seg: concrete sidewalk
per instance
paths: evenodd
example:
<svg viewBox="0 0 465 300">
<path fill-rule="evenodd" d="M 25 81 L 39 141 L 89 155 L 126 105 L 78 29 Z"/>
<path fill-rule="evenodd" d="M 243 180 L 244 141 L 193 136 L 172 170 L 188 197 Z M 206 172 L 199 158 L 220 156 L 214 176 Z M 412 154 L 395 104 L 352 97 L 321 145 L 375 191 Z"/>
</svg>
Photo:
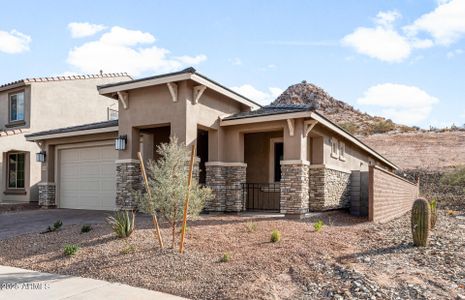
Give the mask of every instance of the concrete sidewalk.
<svg viewBox="0 0 465 300">
<path fill-rule="evenodd" d="M 116 283 L 112 283 L 104 281 L 84 278 L 37 272 L 18 268 L 4 266 L 0 266 L 0 299 L 13 299 L 18 300 L 29 299 L 40 300 L 45 299 L 49 300 L 66 299 L 70 299 L 74 300 L 79 299 L 135 299 L 183 300 L 183 298 L 163 293 Z"/>
</svg>

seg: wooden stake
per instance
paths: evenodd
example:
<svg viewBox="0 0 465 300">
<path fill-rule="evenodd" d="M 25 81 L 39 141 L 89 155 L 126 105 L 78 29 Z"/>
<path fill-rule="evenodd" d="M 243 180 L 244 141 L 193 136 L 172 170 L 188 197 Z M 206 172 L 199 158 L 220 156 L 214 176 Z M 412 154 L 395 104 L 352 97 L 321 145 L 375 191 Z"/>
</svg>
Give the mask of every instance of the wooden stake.
<svg viewBox="0 0 465 300">
<path fill-rule="evenodd" d="M 179 250 L 181 254 L 184 252 L 184 243 L 186 227 L 187 219 L 187 215 L 189 203 L 189 199 L 191 187 L 192 179 L 193 167 L 195 155 L 196 147 L 195 142 L 192 146 L 191 152 L 191 156 L 189 168 L 188 179 L 188 189 L 186 195 L 184 206 L 183 222 L 182 227 L 180 246 Z"/>
<path fill-rule="evenodd" d="M 148 181 L 144 163 L 142 156 L 140 152 L 137 153 L 137 154 L 140 161 L 142 174 L 143 176 L 146 188 L 149 198 L 149 210 L 153 212 L 152 215 L 152 222 L 156 230 L 156 234 L 161 248 L 164 248 L 163 242 L 155 210 L 153 209 L 152 202 L 152 196 Z"/>
</svg>

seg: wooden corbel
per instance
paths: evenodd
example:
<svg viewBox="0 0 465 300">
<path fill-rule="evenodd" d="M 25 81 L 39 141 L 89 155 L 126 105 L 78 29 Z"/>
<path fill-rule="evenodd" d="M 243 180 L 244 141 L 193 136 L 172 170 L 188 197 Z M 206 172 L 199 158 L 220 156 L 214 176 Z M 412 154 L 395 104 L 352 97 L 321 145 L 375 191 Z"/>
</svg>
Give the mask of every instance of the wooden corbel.
<svg viewBox="0 0 465 300">
<path fill-rule="evenodd" d="M 178 100 L 178 87 L 176 83 L 168 82 L 170 83 L 167 83 L 168 88 L 171 95 L 172 100 L 173 102 L 177 102 Z"/>
<path fill-rule="evenodd" d="M 207 87 L 204 85 L 197 85 L 199 86 L 195 86 L 193 90 L 194 90 L 194 99 L 193 104 L 197 104 L 200 98 L 206 89 Z"/>
<path fill-rule="evenodd" d="M 295 120 L 296 119 L 287 119 L 287 123 L 289 131 L 289 133 L 291 137 L 294 136 Z"/>
<path fill-rule="evenodd" d="M 305 137 L 309 136 L 308 135 L 314 127 L 318 122 L 319 121 L 313 120 L 308 120 L 304 122 L 305 128 Z"/>
<path fill-rule="evenodd" d="M 127 109 L 128 107 L 128 100 L 129 100 L 128 96 L 128 92 L 123 92 L 119 91 L 117 92 L 118 98 L 118 100 L 121 101 L 122 104 L 124 109 Z"/>
</svg>

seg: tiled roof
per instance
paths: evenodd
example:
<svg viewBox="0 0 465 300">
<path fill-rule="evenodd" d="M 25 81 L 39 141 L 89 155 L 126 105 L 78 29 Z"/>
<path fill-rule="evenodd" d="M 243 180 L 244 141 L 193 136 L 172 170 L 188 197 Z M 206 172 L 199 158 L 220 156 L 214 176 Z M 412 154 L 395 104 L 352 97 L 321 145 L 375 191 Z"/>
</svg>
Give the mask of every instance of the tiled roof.
<svg viewBox="0 0 465 300">
<path fill-rule="evenodd" d="M 246 112 L 241 112 L 224 118 L 223 120 L 231 120 L 249 118 L 263 116 L 291 113 L 308 111 L 312 111 L 319 108 L 313 105 L 303 104 L 271 104 L 252 111 Z"/>
<path fill-rule="evenodd" d="M 78 131 L 83 131 L 88 130 L 105 128 L 118 126 L 118 120 L 109 120 L 111 121 L 106 121 L 100 122 L 81 125 L 62 128 L 55 129 L 44 131 L 34 133 L 26 135 L 25 136 L 26 138 L 30 138 L 49 135 L 56 134 L 73 132 Z"/>
<path fill-rule="evenodd" d="M 4 89 L 11 86 L 27 84 L 39 82 L 65 81 L 66 80 L 76 80 L 89 79 L 104 78 L 127 77 L 132 78 L 125 72 L 121 73 L 105 73 L 97 74 L 77 75 L 57 76 L 49 77 L 45 77 L 27 78 L 0 85 L 0 89 Z"/>
</svg>

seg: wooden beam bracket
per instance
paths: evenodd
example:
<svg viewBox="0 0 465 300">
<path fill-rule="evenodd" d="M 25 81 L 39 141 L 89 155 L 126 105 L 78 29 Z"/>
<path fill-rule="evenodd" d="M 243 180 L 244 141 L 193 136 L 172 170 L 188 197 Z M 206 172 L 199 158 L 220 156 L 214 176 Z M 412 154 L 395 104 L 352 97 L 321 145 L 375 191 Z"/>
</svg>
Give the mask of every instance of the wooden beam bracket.
<svg viewBox="0 0 465 300">
<path fill-rule="evenodd" d="M 305 128 L 305 137 L 309 136 L 308 135 L 314 127 L 318 122 L 319 121 L 313 120 L 309 120 L 304 122 Z"/>
<path fill-rule="evenodd" d="M 129 104 L 129 97 L 128 92 L 117 91 L 118 100 L 122 103 L 124 109 L 127 109 Z"/>
<path fill-rule="evenodd" d="M 291 137 L 294 136 L 295 123 L 295 119 L 287 119 L 287 123 L 289 131 L 289 134 Z"/>
<path fill-rule="evenodd" d="M 199 85 L 194 87 L 194 99 L 193 104 L 197 104 L 200 98 L 206 89 L 207 87 L 204 85 Z"/>
<path fill-rule="evenodd" d="M 178 86 L 177 84 L 172 82 L 168 82 L 167 85 L 173 102 L 177 102 L 178 100 Z"/>
</svg>

